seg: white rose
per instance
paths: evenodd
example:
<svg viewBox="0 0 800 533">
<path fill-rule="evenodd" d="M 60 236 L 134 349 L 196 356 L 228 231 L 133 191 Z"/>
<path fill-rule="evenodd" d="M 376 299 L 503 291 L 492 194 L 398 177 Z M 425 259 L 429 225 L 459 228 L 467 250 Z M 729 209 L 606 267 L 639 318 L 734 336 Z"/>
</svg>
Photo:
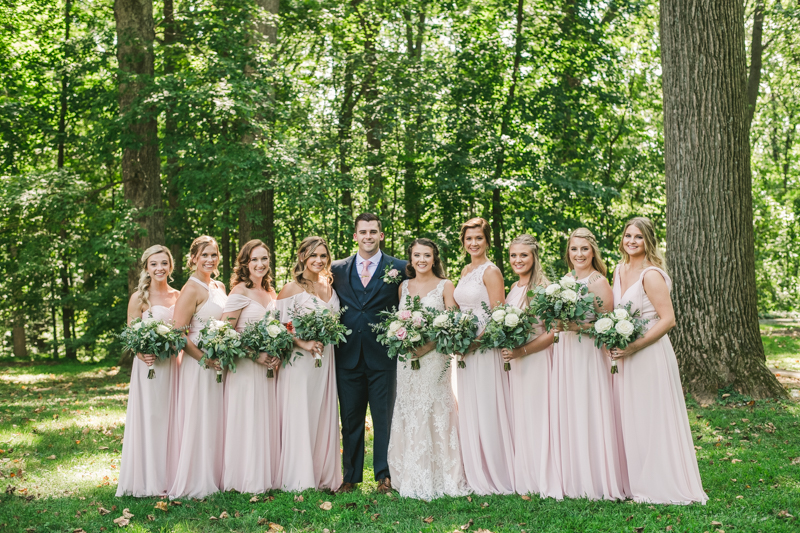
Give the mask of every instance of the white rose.
<svg viewBox="0 0 800 533">
<path fill-rule="evenodd" d="M 577 294 L 574 290 L 568 289 L 564 289 L 559 297 L 566 302 L 576 302 L 578 298 Z"/>
<path fill-rule="evenodd" d="M 630 316 L 626 309 L 622 308 L 618 308 L 613 311 L 614 317 L 618 320 L 627 320 Z"/>
<path fill-rule="evenodd" d="M 552 296 L 557 294 L 561 290 L 561 286 L 557 284 L 550 284 L 545 290 L 545 294 L 548 296 Z"/>
<path fill-rule="evenodd" d="M 615 326 L 615 330 L 621 335 L 626 338 L 629 338 L 633 334 L 634 330 L 634 325 L 630 321 L 626 320 L 620 320 Z"/>
<path fill-rule="evenodd" d="M 402 325 L 403 324 L 399 321 L 394 321 L 389 324 L 387 334 L 392 335 L 398 331 Z"/>
<path fill-rule="evenodd" d="M 518 315 L 510 313 L 508 313 L 505 317 L 504 321 L 505 325 L 506 326 L 512 328 L 518 325 L 520 320 Z"/>
<path fill-rule="evenodd" d="M 235 330 L 231 329 L 230 329 L 226 331 L 225 334 L 228 338 L 236 338 L 238 334 L 237 333 Z"/>
<path fill-rule="evenodd" d="M 422 340 L 422 338 L 420 334 L 419 333 L 415 333 L 409 340 L 413 343 L 416 343 Z"/>
<path fill-rule="evenodd" d="M 574 289 L 576 285 L 576 281 L 571 277 L 569 276 L 565 276 L 559 281 L 559 285 L 564 289 Z"/>
<path fill-rule="evenodd" d="M 130 326 L 133 328 L 131 329 L 137 330 L 141 328 L 143 324 L 142 322 L 138 322 Z"/>
<path fill-rule="evenodd" d="M 281 327 L 275 324 L 271 325 L 270 324 L 267 328 L 266 327 L 268 335 L 272 338 L 276 338 L 281 332 Z"/>
<path fill-rule="evenodd" d="M 412 318 L 412 320 L 421 320 L 423 317 L 424 316 L 422 312 L 420 311 L 414 311 L 411 316 Z"/>
<path fill-rule="evenodd" d="M 507 313 L 511 314 L 518 315 L 522 314 L 522 310 L 514 306 L 509 306 L 507 309 Z"/>
<path fill-rule="evenodd" d="M 163 324 L 159 324 L 156 329 L 156 332 L 160 335 L 164 335 L 168 334 L 171 330 L 169 327 Z"/>
<path fill-rule="evenodd" d="M 433 320 L 433 325 L 438 328 L 442 328 L 448 326 L 449 324 L 449 316 L 445 314 L 441 314 L 443 315 L 439 315 Z"/>
<path fill-rule="evenodd" d="M 596 332 L 602 334 L 609 330 L 614 326 L 614 321 L 610 318 L 601 318 L 594 324 L 594 328 Z"/>
<path fill-rule="evenodd" d="M 492 318 L 495 322 L 502 323 L 506 315 L 505 311 L 501 309 L 498 309 L 491 314 Z"/>
</svg>

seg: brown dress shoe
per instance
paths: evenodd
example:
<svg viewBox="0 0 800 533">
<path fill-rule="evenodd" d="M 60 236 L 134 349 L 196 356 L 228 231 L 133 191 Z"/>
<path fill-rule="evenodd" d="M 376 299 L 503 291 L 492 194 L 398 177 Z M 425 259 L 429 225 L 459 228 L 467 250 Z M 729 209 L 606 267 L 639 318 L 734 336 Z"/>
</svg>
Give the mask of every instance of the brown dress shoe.
<svg viewBox="0 0 800 533">
<path fill-rule="evenodd" d="M 386 477 L 378 483 L 377 491 L 382 494 L 388 494 L 394 491 L 392 487 L 390 478 Z"/>
<path fill-rule="evenodd" d="M 353 492 L 357 487 L 356 483 L 345 482 L 335 491 L 337 494 L 341 494 Z"/>
</svg>

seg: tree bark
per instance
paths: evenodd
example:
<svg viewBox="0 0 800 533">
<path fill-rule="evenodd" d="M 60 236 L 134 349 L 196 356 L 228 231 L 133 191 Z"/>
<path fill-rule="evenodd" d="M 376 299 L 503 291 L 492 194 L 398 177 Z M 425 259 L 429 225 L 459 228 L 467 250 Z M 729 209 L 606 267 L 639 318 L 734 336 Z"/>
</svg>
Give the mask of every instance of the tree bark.
<svg viewBox="0 0 800 533">
<path fill-rule="evenodd" d="M 678 358 L 684 387 L 703 402 L 715 398 L 720 388 L 731 386 L 741 393 L 760 398 L 785 395 L 785 391 L 767 368 L 758 325 L 755 268 L 749 133 L 747 114 L 747 84 L 743 4 L 740 0 L 662 0 L 660 4 L 661 44 L 663 84 L 666 186 L 667 192 L 668 263 L 674 283 L 672 295 L 678 324 L 670 335 Z"/>
<path fill-rule="evenodd" d="M 759 92 L 762 66 L 763 44 L 764 5 L 762 0 L 756 0 L 752 33 L 750 61 L 749 73 L 747 85 L 747 100 L 746 123 L 749 130 L 755 111 Z"/>
<path fill-rule="evenodd" d="M 270 248 L 271 257 L 274 253 L 274 191 L 269 183 L 269 170 L 263 174 L 268 187 L 251 194 L 248 199 L 242 204 L 239 214 L 239 245 L 241 246 L 251 239 L 262 239 Z M 265 23 L 260 21 L 255 24 L 256 33 L 261 35 L 275 49 L 277 42 L 277 25 L 273 19 Z M 280 7 L 280 0 L 257 0 L 257 5 L 265 12 L 277 17 Z M 250 144 L 255 140 L 251 135 L 243 141 Z M 271 259 L 271 264 L 274 273 L 274 261 Z"/>
<path fill-rule="evenodd" d="M 417 175 L 418 169 L 417 141 L 422 125 L 422 114 L 419 108 L 419 90 L 409 88 L 411 101 L 404 134 L 404 159 L 403 163 L 404 171 L 404 194 L 405 228 L 413 237 L 420 234 L 423 207 L 421 201 L 422 188 Z M 422 47 L 426 28 L 426 18 L 427 2 L 422 2 L 414 22 L 410 10 L 404 10 L 403 14 L 406 27 L 406 46 L 409 65 L 416 71 L 421 68 Z"/>
<path fill-rule="evenodd" d="M 155 39 L 152 0 L 115 0 L 114 6 L 117 40 L 117 56 L 121 73 L 119 84 L 119 100 L 120 112 L 123 117 L 127 116 L 126 134 L 134 141 L 123 144 L 122 173 L 124 198 L 141 212 L 137 221 L 146 233 L 132 237 L 130 244 L 139 253 L 144 249 L 154 244 L 164 243 L 165 233 L 160 180 L 160 161 L 156 117 L 151 110 L 145 108 L 143 113 L 133 108 L 141 100 L 147 85 L 154 75 L 154 58 L 153 43 Z M 128 283 L 130 293 L 134 292 L 138 281 L 138 262 L 129 270 Z"/>
<path fill-rule="evenodd" d="M 184 229 L 186 225 L 181 209 L 180 194 L 177 182 L 180 171 L 179 164 L 179 158 L 171 152 L 167 157 L 165 170 L 166 174 L 167 200 L 169 208 L 167 228 L 165 228 L 168 245 L 174 259 L 174 274 L 179 281 L 183 278 L 182 246 L 184 238 Z M 164 74 L 168 76 L 174 74 L 180 54 L 176 46 L 179 36 L 179 30 L 175 20 L 173 0 L 164 0 L 163 6 L 164 48 Z M 167 102 L 165 111 L 166 117 L 163 134 L 165 145 L 169 145 L 176 136 L 178 129 L 178 122 Z"/>
</svg>

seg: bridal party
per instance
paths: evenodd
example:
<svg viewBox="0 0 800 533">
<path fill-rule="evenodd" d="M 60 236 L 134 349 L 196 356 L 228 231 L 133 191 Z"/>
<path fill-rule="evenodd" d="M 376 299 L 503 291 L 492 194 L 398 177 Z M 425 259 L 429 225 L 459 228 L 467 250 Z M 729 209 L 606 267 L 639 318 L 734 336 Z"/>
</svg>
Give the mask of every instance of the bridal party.
<svg viewBox="0 0 800 533">
<path fill-rule="evenodd" d="M 535 237 L 524 233 L 511 240 L 506 253 L 515 278 L 509 280 L 489 259 L 492 232 L 486 220 L 476 217 L 461 223 L 459 237 L 467 263 L 460 273 L 448 272 L 434 240 L 415 238 L 402 258 L 391 257 L 380 248 L 384 237 L 379 217 L 364 212 L 353 221 L 357 254 L 335 259 L 324 237 L 308 236 L 298 246 L 288 282 L 277 290 L 270 267 L 271 250 L 261 240 L 246 241 L 238 252 L 230 281 L 219 279 L 220 247 L 210 235 L 195 238 L 185 261 L 191 276 L 181 289 L 170 285 L 175 260 L 166 246 L 156 245 L 143 251 L 138 287 L 128 302 L 128 323 L 131 328 L 158 321 L 185 337 L 185 346 L 172 358 L 137 352 L 132 368 L 117 496 L 203 498 L 220 490 L 259 494 L 272 490 L 295 492 L 311 489 L 341 493 L 362 490 L 368 422 L 373 435 L 372 472 L 379 492 L 428 501 L 445 496 L 517 494 L 557 499 L 626 500 L 656 504 L 704 504 L 708 499 L 702 487 L 676 360 L 668 335 L 676 320 L 669 294 L 672 284 L 651 220 L 635 217 L 619 229 L 619 262 L 611 272 L 591 231 L 578 227 L 568 236 L 561 270 L 550 280 L 539 259 L 543 252 Z M 252 350 L 226 365 L 217 345 L 204 341 L 210 328 L 231 347 L 255 323 L 265 323 L 266 330 L 272 338 L 285 333 L 291 348 L 283 354 Z M 309 318 L 323 324 L 338 319 L 343 341 L 324 342 L 300 333 Z M 533 323 L 518 343 L 490 343 L 496 331 L 516 332 L 520 315 Z M 429 323 L 454 326 L 428 338 L 393 322 L 392 315 L 422 329 Z M 453 349 L 456 328 L 473 323 L 475 336 L 463 348 Z M 412 346 L 402 357 L 390 357 L 389 335 L 395 343 Z M 611 333 L 626 342 L 604 341 Z M 386 330 L 378 326 L 390 316 Z"/>
</svg>

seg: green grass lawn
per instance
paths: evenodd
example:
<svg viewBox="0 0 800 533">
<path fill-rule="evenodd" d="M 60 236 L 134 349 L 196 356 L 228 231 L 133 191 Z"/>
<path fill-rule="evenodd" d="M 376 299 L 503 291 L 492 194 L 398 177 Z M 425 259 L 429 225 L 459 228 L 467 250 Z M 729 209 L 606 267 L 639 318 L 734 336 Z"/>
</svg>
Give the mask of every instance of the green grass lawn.
<svg viewBox="0 0 800 533">
<path fill-rule="evenodd" d="M 797 532 L 800 526 L 800 506 L 800 404 L 790 401 L 761 401 L 751 404 L 735 394 L 706 409 L 690 402 L 689 417 L 695 437 L 702 480 L 710 499 L 707 506 L 657 506 L 627 502 L 557 501 L 516 496 L 446 498 L 430 503 L 377 494 L 374 482 L 363 483 L 357 493 L 336 496 L 309 490 L 299 495 L 275 491 L 267 495 L 221 493 L 200 501 L 185 500 L 170 503 L 154 498 L 115 498 L 129 374 L 112 366 L 60 365 L 0 366 L 0 480 L 5 489 L 0 495 L 0 532 L 99 532 L 120 529 L 112 520 L 121 517 L 125 508 L 133 515 L 126 530 L 134 532 L 238 532 L 293 531 L 442 531 L 550 531 Z"/>
<path fill-rule="evenodd" d="M 769 324 L 761 324 L 762 339 L 767 357 L 768 365 L 781 370 L 787 370 L 795 372 L 800 372 L 800 324 L 777 325 Z"/>
</svg>

